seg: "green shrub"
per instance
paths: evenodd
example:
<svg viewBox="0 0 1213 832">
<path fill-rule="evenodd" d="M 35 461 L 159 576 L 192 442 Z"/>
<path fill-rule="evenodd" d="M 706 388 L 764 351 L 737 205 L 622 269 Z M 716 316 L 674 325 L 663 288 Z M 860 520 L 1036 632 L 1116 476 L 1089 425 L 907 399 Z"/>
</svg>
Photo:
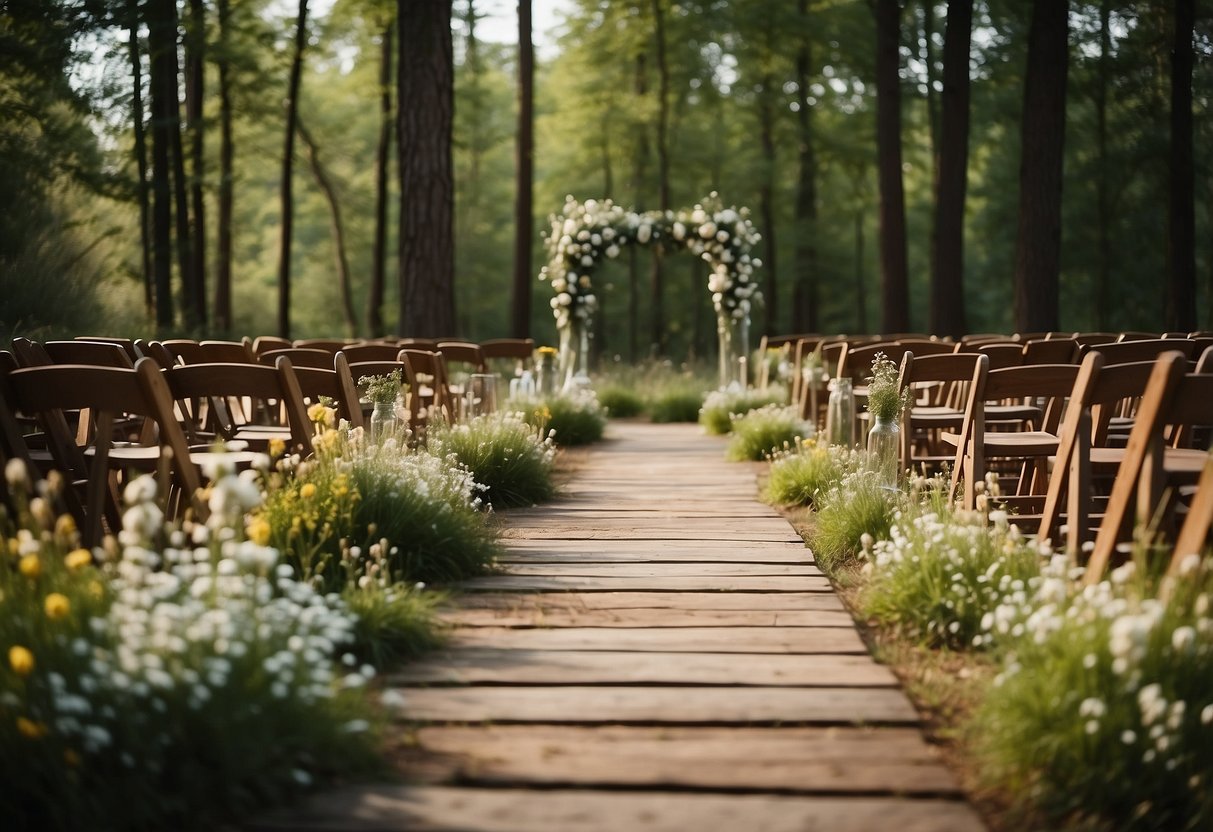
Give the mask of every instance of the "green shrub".
<svg viewBox="0 0 1213 832">
<path fill-rule="evenodd" d="M 785 403 L 785 393 L 781 390 L 772 388 L 764 392 L 753 389 L 742 391 L 724 391 L 718 390 L 708 393 L 702 404 L 698 419 L 708 434 L 721 435 L 729 433 L 733 428 L 734 416 L 742 416 L 751 411 L 768 405 Z"/>
<path fill-rule="evenodd" d="M 1143 579 L 1132 562 L 1096 586 L 1083 588 L 1059 574 L 1046 579 L 1023 607 L 1003 617 L 1017 634 L 999 677 L 984 699 L 970 727 L 981 762 L 983 779 L 1058 821 L 1087 828 L 1126 830 L 1193 830 L 1213 828 L 1213 687 L 1212 606 L 1213 580 L 1208 563 L 1192 555 L 1167 602 L 1156 600 L 1156 582 Z"/>
<path fill-rule="evenodd" d="M 696 387 L 677 388 L 673 387 L 656 393 L 649 399 L 648 408 L 651 421 L 655 423 L 693 423 L 698 421 L 700 409 L 703 401 L 704 391 Z"/>
<path fill-rule="evenodd" d="M 814 505 L 816 495 L 838 484 L 844 475 L 855 471 L 862 456 L 853 450 L 829 445 L 815 438 L 797 443 L 791 451 L 775 453 L 763 497 L 769 502 L 784 505 Z"/>
<path fill-rule="evenodd" d="M 866 540 L 888 539 L 894 514 L 901 495 L 882 487 L 876 474 L 865 470 L 860 470 L 846 476 L 835 486 L 820 494 L 815 500 L 818 508 L 815 528 L 808 542 L 819 566 L 828 571 L 856 558 Z"/>
<path fill-rule="evenodd" d="M 120 538 L 108 545 L 103 567 L 92 566 L 92 553 L 77 548 L 75 529 L 67 518 L 54 519 L 44 500 L 31 501 L 26 512 L 20 486 L 13 489 L 21 514 L 17 522 L 0 516 L 5 548 L 19 556 L 0 559 L 0 713 L 0 807 L 7 829 L 214 829 L 298 792 L 316 779 L 372 770 L 376 748 L 372 720 L 362 687 L 374 670 L 336 663 L 353 637 L 354 621 L 340 600 L 297 580 L 275 550 L 244 538 L 244 512 L 261 497 L 252 481 L 228 475 L 214 481 L 209 502 L 214 512 L 205 526 L 168 527 L 154 502 L 155 488 L 146 477 L 131 483 Z"/>
<path fill-rule="evenodd" d="M 499 413 L 475 418 L 463 424 L 435 426 L 427 435 L 427 450 L 439 457 L 453 457 L 471 472 L 473 479 L 484 488 L 483 499 L 495 508 L 530 505 L 549 499 L 553 493 L 552 471 L 555 455 L 555 448 L 551 439 L 542 437 L 536 428 L 524 421 L 518 413 Z"/>
<path fill-rule="evenodd" d="M 437 647 L 442 641 L 434 610 L 444 599 L 444 594 L 426 591 L 423 584 L 408 585 L 387 580 L 369 579 L 360 583 L 347 584 L 341 596 L 348 610 L 355 616 L 354 639 L 351 651 L 358 659 L 382 670 Z"/>
<path fill-rule="evenodd" d="M 607 419 L 593 392 L 588 390 L 571 394 L 561 394 L 547 399 L 515 402 L 515 406 L 521 406 L 525 422 L 541 430 L 546 431 L 558 446 L 567 447 L 589 444 L 602 438 L 606 427 Z"/>
<path fill-rule="evenodd" d="M 875 542 L 870 554 L 869 579 L 859 599 L 863 613 L 899 631 L 903 636 L 926 644 L 962 649 L 991 643 L 981 625 L 994 610 L 1016 594 L 1035 586 L 1040 580 L 1041 555 L 1038 545 L 1021 538 L 1016 528 L 1007 524 L 1005 514 L 996 512 L 992 526 L 980 513 L 957 513 L 947 502 L 945 482 L 931 482 L 923 504 L 913 501 L 896 516 L 889 539 Z"/>
<path fill-rule="evenodd" d="M 598 389 L 597 394 L 599 402 L 612 418 L 629 418 L 641 415 L 645 410 L 645 402 L 641 395 L 630 387 L 616 384 L 611 384 Z"/>
<path fill-rule="evenodd" d="M 726 452 L 727 458 L 734 461 L 761 461 L 780 449 L 789 449 L 798 441 L 812 435 L 814 428 L 800 419 L 794 409 L 778 405 L 768 405 L 751 411 L 735 419 L 729 445 Z"/>
</svg>

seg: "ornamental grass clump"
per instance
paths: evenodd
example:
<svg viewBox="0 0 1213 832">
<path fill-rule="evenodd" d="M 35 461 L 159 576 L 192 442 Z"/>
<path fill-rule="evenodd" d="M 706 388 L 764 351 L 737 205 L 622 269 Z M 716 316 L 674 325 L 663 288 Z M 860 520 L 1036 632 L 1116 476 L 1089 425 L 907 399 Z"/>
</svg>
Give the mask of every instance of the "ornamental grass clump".
<svg viewBox="0 0 1213 832">
<path fill-rule="evenodd" d="M 817 495 L 838 484 L 844 476 L 857 470 L 863 455 L 853 449 L 829 445 L 818 436 L 810 439 L 796 442 L 791 450 L 775 452 L 764 492 L 765 499 L 769 502 L 781 505 L 814 505 Z"/>
<path fill-rule="evenodd" d="M 523 418 L 527 423 L 544 432 L 560 447 L 570 447 L 588 444 L 601 440 L 604 434 L 607 422 L 607 416 L 592 390 L 584 390 L 540 399 L 515 402 L 515 406 L 522 408 Z"/>
<path fill-rule="evenodd" d="M 708 393 L 703 400 L 699 413 L 699 421 L 708 435 L 725 435 L 734 428 L 734 416 L 743 416 L 751 411 L 769 405 L 780 405 L 786 403 L 786 395 L 780 390 L 771 388 L 766 391 L 751 389 L 740 391 L 716 390 Z"/>
<path fill-rule="evenodd" d="M 907 506 L 895 513 L 888 540 L 874 541 L 870 552 L 866 552 L 868 580 L 858 602 L 864 614 L 897 631 L 901 636 L 934 647 L 962 649 L 992 645 L 983 627 L 988 615 L 1014 595 L 1029 590 L 1041 580 L 1042 555 L 1038 545 L 1021 537 L 1016 527 L 1008 525 L 1006 512 L 991 512 L 992 525 L 978 512 L 955 512 L 949 504 L 945 481 L 920 479 L 913 485 Z"/>
<path fill-rule="evenodd" d="M 645 402 L 643 397 L 630 386 L 619 384 L 609 384 L 601 387 L 596 391 L 599 402 L 612 418 L 632 418 L 645 413 Z"/>
<path fill-rule="evenodd" d="M 348 653 L 355 621 L 337 596 L 321 594 L 296 578 L 292 567 L 278 562 L 277 551 L 245 538 L 243 515 L 259 495 L 251 479 L 221 473 L 209 489 L 210 517 L 205 524 L 165 525 L 150 478 L 135 479 L 125 491 L 128 504 L 118 538 L 91 552 L 79 548 L 73 523 L 52 513 L 49 498 L 27 499 L 22 471 L 6 470 L 18 516 L 0 516 L 5 545 L 0 564 L 0 776 L 0 808 L 6 828 L 129 830 L 216 828 L 291 795 L 319 779 L 373 769 L 376 742 L 363 686 L 374 672 Z"/>
<path fill-rule="evenodd" d="M 726 455 L 731 461 L 762 461 L 777 451 L 790 449 L 797 441 L 813 435 L 814 427 L 800 419 L 794 408 L 772 404 L 753 410 L 735 419 Z"/>
<path fill-rule="evenodd" d="M 889 538 L 894 513 L 904 495 L 885 489 L 876 473 L 866 470 L 859 470 L 844 476 L 837 485 L 819 494 L 816 499 L 817 511 L 815 527 L 809 537 L 808 543 L 819 566 L 826 570 L 832 570 L 849 563 L 856 562 L 861 549 L 871 545 L 870 541 L 880 540 Z"/>
<path fill-rule="evenodd" d="M 1118 568 L 1105 581 L 1086 587 L 1062 578 L 1042 587 L 1018 615 L 1010 614 L 1020 634 L 1010 646 L 1005 663 L 970 725 L 984 780 L 1061 825 L 1095 829 L 1138 830 L 1200 830 L 1213 828 L 1213 599 L 1213 571 L 1208 560 L 1192 555 L 1183 563 L 1179 577 L 1164 585 L 1170 597 L 1160 601 L 1157 581 L 1149 580 L 1134 562 Z"/>
<path fill-rule="evenodd" d="M 556 449 L 551 437 L 544 437 L 539 429 L 529 424 L 518 413 L 498 413 L 477 417 L 463 424 L 437 426 L 431 429 L 427 438 L 427 451 L 441 458 L 453 457 L 470 472 L 476 483 L 483 487 L 482 498 L 496 509 L 530 505 L 549 499 L 554 492 L 552 473 Z"/>
</svg>

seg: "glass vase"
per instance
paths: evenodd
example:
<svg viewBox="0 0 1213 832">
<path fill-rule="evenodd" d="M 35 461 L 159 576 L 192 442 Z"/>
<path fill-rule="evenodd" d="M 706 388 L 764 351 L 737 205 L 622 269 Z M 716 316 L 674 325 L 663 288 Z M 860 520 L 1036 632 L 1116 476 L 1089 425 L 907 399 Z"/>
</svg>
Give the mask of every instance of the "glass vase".
<svg viewBox="0 0 1213 832">
<path fill-rule="evenodd" d="M 566 392 L 590 386 L 590 381 L 588 373 L 589 343 L 590 336 L 588 324 L 580 323 L 571 323 L 560 331 L 560 351 L 559 355 L 560 365 L 561 390 Z"/>
<path fill-rule="evenodd" d="M 874 422 L 867 435 L 868 468 L 876 473 L 881 487 L 897 491 L 899 483 L 900 424 L 895 416 L 888 417 L 874 416 Z"/>
<path fill-rule="evenodd" d="M 396 402 L 374 402 L 373 409 L 370 419 L 370 438 L 373 443 L 381 444 L 387 439 L 396 435 L 399 422 L 396 416 Z"/>
<path fill-rule="evenodd" d="M 827 407 L 826 429 L 829 444 L 850 448 L 854 447 L 855 402 L 851 378 L 838 378 L 830 382 L 830 389 Z"/>
<path fill-rule="evenodd" d="M 745 315 L 734 317 L 726 310 L 719 310 L 717 316 L 719 367 L 719 385 L 721 389 L 734 390 L 745 390 L 748 386 L 748 356 L 749 318 Z"/>
</svg>

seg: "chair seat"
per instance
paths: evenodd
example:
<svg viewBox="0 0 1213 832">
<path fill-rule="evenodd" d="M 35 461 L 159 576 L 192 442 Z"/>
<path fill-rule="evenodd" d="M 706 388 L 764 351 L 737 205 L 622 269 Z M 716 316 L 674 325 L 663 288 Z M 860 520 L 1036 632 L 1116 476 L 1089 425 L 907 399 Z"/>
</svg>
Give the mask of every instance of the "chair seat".
<svg viewBox="0 0 1213 832">
<path fill-rule="evenodd" d="M 1180 483 L 1189 485 L 1196 482 L 1210 453 L 1199 449 L 1166 447 L 1164 451 L 1163 465 L 1168 475 Z M 1125 448 L 1106 448 L 1092 448 L 1090 452 L 1090 462 L 1093 467 L 1114 470 L 1119 467 L 1125 455 Z"/>
<path fill-rule="evenodd" d="M 1017 456 L 1048 456 L 1056 452 L 1059 442 L 1058 437 L 1050 433 L 1041 431 L 1023 431 L 1021 432 L 986 432 L 983 438 L 986 456 L 1012 455 Z M 953 446 L 959 445 L 960 435 L 952 432 L 945 432 L 940 435 L 943 441 Z"/>
</svg>

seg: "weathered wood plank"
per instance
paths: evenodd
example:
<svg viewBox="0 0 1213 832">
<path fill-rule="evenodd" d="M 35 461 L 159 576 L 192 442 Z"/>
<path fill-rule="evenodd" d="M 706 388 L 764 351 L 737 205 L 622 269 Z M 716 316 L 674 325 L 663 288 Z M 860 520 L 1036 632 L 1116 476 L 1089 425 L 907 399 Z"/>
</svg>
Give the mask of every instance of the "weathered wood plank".
<svg viewBox="0 0 1213 832">
<path fill-rule="evenodd" d="M 410 722 L 638 724 L 725 724 L 729 725 L 862 724 L 917 724 L 917 714 L 899 690 L 880 688 L 812 687 L 661 687 L 600 686 L 506 687 L 401 688 L 405 701 L 399 716 Z"/>
<path fill-rule="evenodd" d="M 747 525 L 700 530 L 675 525 L 637 528 L 621 524 L 594 528 L 588 526 L 578 527 L 544 527 L 506 528 L 502 530 L 502 536 L 507 539 L 613 540 L 724 540 L 728 541 L 794 543 L 802 541 L 791 528 L 764 530 L 751 528 Z"/>
<path fill-rule="evenodd" d="M 867 655 L 806 655 L 793 662 L 777 656 L 731 652 L 706 653 L 527 650 L 480 648 L 464 648 L 438 652 L 422 661 L 410 664 L 388 678 L 388 685 L 424 685 L 517 684 L 535 685 L 656 684 L 831 687 L 895 687 L 896 679 L 888 669 L 871 661 Z"/>
<path fill-rule="evenodd" d="M 537 550 L 526 544 L 540 541 L 511 541 L 498 558 L 498 563 L 647 563 L 702 562 L 751 564 L 776 563 L 813 564 L 814 560 L 811 551 L 803 547 L 785 548 L 780 544 L 767 544 L 781 548 L 768 549 L 750 545 L 719 547 L 697 547 L 678 542 L 661 542 L 647 549 L 631 546 L 621 552 L 617 546 L 596 542 L 575 548 L 571 542 L 567 551 Z"/>
<path fill-rule="evenodd" d="M 545 607 L 540 603 L 499 609 L 479 609 L 466 606 L 454 609 L 445 609 L 439 612 L 439 619 L 449 625 L 467 627 L 637 627 L 660 628 L 695 627 L 835 627 L 850 628 L 855 625 L 850 614 L 842 610 L 779 611 L 674 609 L 668 608 L 637 608 L 613 610 L 578 609 Z"/>
<path fill-rule="evenodd" d="M 821 572 L 816 566 L 803 564 L 757 564 L 685 562 L 681 563 L 590 563 L 558 562 L 541 564 L 529 563 L 511 563 L 503 567 L 503 574 L 527 576 L 533 575 L 587 577 L 706 577 L 821 576 Z"/>
<path fill-rule="evenodd" d="M 751 627 L 740 633 L 729 627 L 642 628 L 543 628 L 521 629 L 480 627 L 453 631 L 448 643 L 452 647 L 497 648 L 530 651 L 543 650 L 622 651 L 706 653 L 797 654 L 867 654 L 866 648 L 855 629 L 803 627 Z"/>
<path fill-rule="evenodd" d="M 880 794 L 959 795 L 958 784 L 933 748 L 926 744 L 917 730 L 900 728 L 682 728 L 547 726 L 446 726 L 420 728 L 402 766 L 406 775 L 434 783 L 455 781 L 467 784 L 623 787 L 742 790 L 812 794 Z"/>
<path fill-rule="evenodd" d="M 637 591 L 644 592 L 666 592 L 691 591 L 727 593 L 732 592 L 830 592 L 831 588 L 826 577 L 807 576 L 725 577 L 712 578 L 690 577 L 643 578 L 611 577 L 550 577 L 538 576 L 495 575 L 461 582 L 454 588 L 469 591 L 512 591 L 531 592 L 554 591 L 603 592 Z"/>
<path fill-rule="evenodd" d="M 458 606 L 467 609 L 515 609 L 535 604 L 546 610 L 621 610 L 644 609 L 749 611 L 780 613 L 823 610 L 844 611 L 841 601 L 831 592 L 626 592 L 552 593 L 531 594 L 500 592 L 473 593 L 457 597 Z"/>
</svg>

